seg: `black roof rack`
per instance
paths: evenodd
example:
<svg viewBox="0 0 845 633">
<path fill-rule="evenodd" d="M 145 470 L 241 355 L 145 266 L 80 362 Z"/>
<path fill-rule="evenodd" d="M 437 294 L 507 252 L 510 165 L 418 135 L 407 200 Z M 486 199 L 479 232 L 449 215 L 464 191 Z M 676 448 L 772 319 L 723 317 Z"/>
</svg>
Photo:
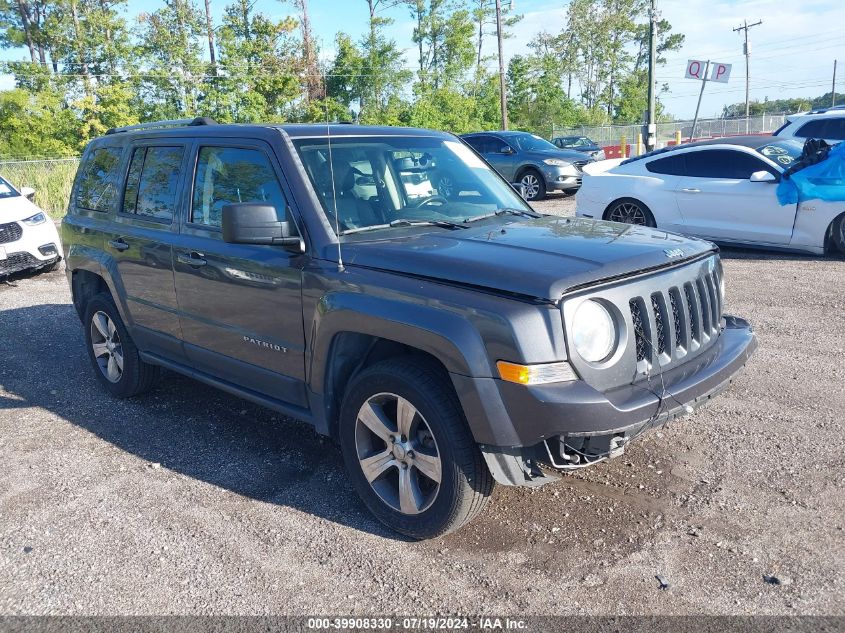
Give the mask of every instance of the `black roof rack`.
<svg viewBox="0 0 845 633">
<path fill-rule="evenodd" d="M 197 126 L 208 125 L 215 125 L 216 121 L 209 117 L 196 117 L 192 119 L 185 119 L 165 120 L 113 128 L 106 131 L 107 135 L 131 131 L 149 129 L 155 129 L 171 127 Z"/>
</svg>

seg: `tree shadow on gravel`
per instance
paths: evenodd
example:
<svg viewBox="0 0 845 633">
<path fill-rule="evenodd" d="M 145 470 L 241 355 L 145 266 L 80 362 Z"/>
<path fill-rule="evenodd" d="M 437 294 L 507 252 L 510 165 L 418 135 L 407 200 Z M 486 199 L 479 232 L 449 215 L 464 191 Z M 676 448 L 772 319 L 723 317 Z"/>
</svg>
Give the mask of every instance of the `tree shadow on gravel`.
<svg viewBox="0 0 845 633">
<path fill-rule="evenodd" d="M 65 303 L 0 310 L 0 385 L 12 396 L 0 396 L 0 416 L 16 415 L 14 410 L 37 405 L 147 462 L 263 502 L 284 505 L 363 531 L 392 539 L 407 540 L 384 527 L 372 517 L 349 484 L 338 447 L 318 434 L 309 426 L 171 372 L 163 372 L 158 386 L 150 393 L 128 401 L 110 397 L 97 382 L 85 351 L 82 327 L 73 308 Z"/>
</svg>

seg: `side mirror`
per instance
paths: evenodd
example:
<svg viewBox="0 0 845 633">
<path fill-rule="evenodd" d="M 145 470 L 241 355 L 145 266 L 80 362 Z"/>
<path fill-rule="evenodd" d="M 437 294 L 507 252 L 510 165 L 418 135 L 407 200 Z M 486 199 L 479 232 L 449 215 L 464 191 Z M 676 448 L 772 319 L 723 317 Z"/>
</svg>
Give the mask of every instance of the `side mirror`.
<svg viewBox="0 0 845 633">
<path fill-rule="evenodd" d="M 34 201 L 35 190 L 31 187 L 21 187 L 19 191 L 21 195 L 30 201 Z"/>
<path fill-rule="evenodd" d="M 501 148 L 500 152 L 501 154 L 510 155 L 516 152 L 515 151 L 511 146 L 507 145 L 506 145 Z"/>
<path fill-rule="evenodd" d="M 284 220 L 279 220 L 277 209 L 273 205 L 261 203 L 236 203 L 222 206 L 222 233 L 224 241 L 230 243 L 265 245 L 280 245 L 298 253 L 302 253 L 306 250 L 302 237 L 291 235 L 291 222 Z"/>
<path fill-rule="evenodd" d="M 750 179 L 749 177 L 750 182 L 767 183 L 774 183 L 778 182 L 778 178 L 770 172 L 765 170 L 761 170 L 755 172 L 751 174 Z"/>
</svg>

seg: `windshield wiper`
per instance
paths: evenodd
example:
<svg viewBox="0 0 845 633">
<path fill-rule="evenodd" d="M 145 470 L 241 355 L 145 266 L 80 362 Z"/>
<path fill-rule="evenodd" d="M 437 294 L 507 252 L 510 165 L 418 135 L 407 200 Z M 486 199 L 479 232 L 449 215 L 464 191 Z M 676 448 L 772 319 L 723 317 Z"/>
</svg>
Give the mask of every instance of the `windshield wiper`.
<svg viewBox="0 0 845 633">
<path fill-rule="evenodd" d="M 390 221 L 389 223 L 354 228 L 345 230 L 339 234 L 343 235 L 389 228 L 407 226 L 435 226 L 452 229 L 461 229 L 468 228 L 464 224 L 443 220 L 410 220 L 401 218 Z"/>
<path fill-rule="evenodd" d="M 465 219 L 463 223 L 468 223 L 490 218 L 508 214 L 522 216 L 520 217 L 536 218 L 543 217 L 538 214 L 519 209 L 511 208 L 504 208 L 492 213 L 473 217 Z"/>
</svg>

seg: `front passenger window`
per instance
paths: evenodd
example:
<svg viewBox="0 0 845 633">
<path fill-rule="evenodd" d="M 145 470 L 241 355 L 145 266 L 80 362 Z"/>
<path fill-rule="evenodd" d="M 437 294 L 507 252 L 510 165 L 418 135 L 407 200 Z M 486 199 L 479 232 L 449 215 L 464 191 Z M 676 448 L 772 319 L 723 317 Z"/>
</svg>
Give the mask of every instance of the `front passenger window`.
<svg viewBox="0 0 845 633">
<path fill-rule="evenodd" d="M 217 228 L 221 226 L 222 207 L 228 204 L 246 202 L 264 202 L 274 205 L 280 218 L 285 216 L 286 204 L 279 182 L 266 155 L 258 150 L 223 147 L 202 147 L 199 152 L 193 194 L 190 223 Z"/>
</svg>

